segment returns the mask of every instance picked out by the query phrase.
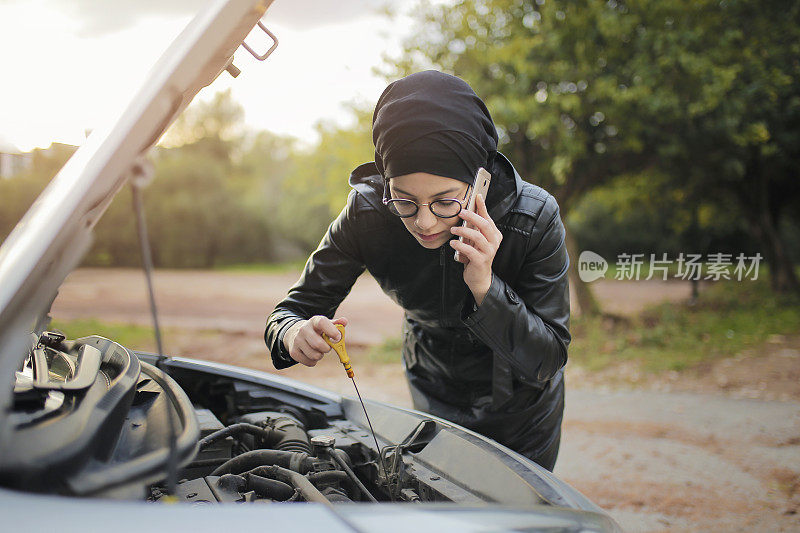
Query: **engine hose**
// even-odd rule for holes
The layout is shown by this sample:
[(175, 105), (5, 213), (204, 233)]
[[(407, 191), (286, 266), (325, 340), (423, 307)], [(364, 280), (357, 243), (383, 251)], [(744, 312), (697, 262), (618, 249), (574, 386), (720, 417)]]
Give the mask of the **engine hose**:
[(233, 473), (237, 474), (264, 465), (275, 465), (305, 474), (312, 469), (312, 458), (304, 453), (273, 450), (251, 450), (227, 461), (215, 469), (210, 475), (219, 476), (228, 473)]
[(378, 503), (378, 500), (374, 497), (357, 477), (353, 471), (339, 454), (329, 450), (328, 454), (346, 473), (359, 489), (365, 497), (374, 503)]
[(278, 450), (297, 452), (311, 453), (311, 446), (308, 434), (300, 423), (289, 416), (275, 418), (270, 425), (279, 436), (270, 448)]
[[(346, 473), (340, 470), (326, 470), (328, 471), (315, 472), (311, 472), (305, 475), (313, 484), (321, 483), (326, 483), (347, 482), (352, 484), (352, 481)], [(252, 475), (260, 477), (266, 477), (270, 476), (269, 466), (259, 466), (243, 473), (240, 475), (245, 477), (249, 475)]]
[(292, 497), (295, 493), (295, 489), (287, 483), (280, 481), (246, 473), (245, 478), (247, 481), (247, 488), (256, 492), (261, 495), (277, 501), (285, 501)]
[(253, 435), (262, 439), (267, 443), (276, 441), (284, 436), (283, 432), (279, 430), (268, 429), (264, 429), (255, 425), (246, 423), (237, 423), (224, 428), (209, 435), (199, 441), (199, 449), (201, 451), (212, 444), (228, 437), (245, 433)]
[(246, 479), (242, 476), (231, 474), (225, 474), (216, 481), (217, 486), (230, 491), (243, 492), (247, 484)]
[(288, 483), (298, 490), (304, 499), (308, 502), (322, 503), (330, 506), (331, 502), (303, 475), (297, 472), (278, 466), (265, 467), (265, 471), (269, 477)]
[(254, 475), (262, 477), (267, 477), (269, 474), (267, 470), (270, 466), (259, 466), (243, 473), (244, 476), (249, 475)]
[(322, 483), (341, 482), (345, 481), (350, 482), (352, 481), (347, 473), (339, 470), (327, 470), (329, 471), (313, 472), (308, 474), (307, 476), (312, 483)]

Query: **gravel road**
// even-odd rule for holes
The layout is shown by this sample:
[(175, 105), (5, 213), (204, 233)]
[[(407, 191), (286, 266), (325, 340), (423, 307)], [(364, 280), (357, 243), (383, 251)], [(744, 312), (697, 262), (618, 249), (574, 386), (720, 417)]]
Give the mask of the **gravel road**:
[(738, 399), (713, 395), (635, 391), (608, 393), (586, 390), (568, 390), (562, 447), (555, 472), (611, 513), (627, 531), (799, 531), (800, 477), (800, 403)]

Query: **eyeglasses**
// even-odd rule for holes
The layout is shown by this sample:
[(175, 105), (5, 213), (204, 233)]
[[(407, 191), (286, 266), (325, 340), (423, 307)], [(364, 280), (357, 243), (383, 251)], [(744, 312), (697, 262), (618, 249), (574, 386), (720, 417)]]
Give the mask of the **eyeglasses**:
[(383, 202), (392, 214), (402, 218), (408, 218), (416, 215), (420, 207), (427, 206), (434, 215), (440, 218), (451, 218), (457, 216), (463, 208), (470, 190), (471, 186), (468, 187), (463, 199), (449, 198), (438, 199), (428, 203), (418, 204), (415, 201), (407, 199), (396, 199), (388, 198), (388, 183), (385, 187)]

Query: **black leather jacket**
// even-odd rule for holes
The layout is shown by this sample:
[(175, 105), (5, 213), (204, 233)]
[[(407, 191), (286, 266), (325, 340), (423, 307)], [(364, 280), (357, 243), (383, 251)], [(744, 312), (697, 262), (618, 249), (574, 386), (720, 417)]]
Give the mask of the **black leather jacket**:
[(365, 267), (386, 293), (405, 310), (403, 359), (415, 407), (485, 434), (552, 469), (558, 447), (563, 406), (563, 369), (570, 340), (569, 321), (568, 259), (564, 229), (555, 199), (542, 188), (523, 181), (506, 158), (499, 153), (492, 168), (493, 181), (486, 199), (490, 215), (504, 235), (493, 263), (492, 285), (481, 306), (477, 307), (463, 279), (463, 266), (453, 259), (453, 250), (448, 244), (434, 251), (421, 247), (400, 221), (382, 205), (383, 181), (372, 162), (357, 167), (349, 178), (352, 189), (346, 207), (333, 222), (307, 264), (301, 278), (268, 318), (265, 336), (276, 369), (294, 364), (282, 344), (283, 334), (293, 323), (319, 314), (331, 318)]

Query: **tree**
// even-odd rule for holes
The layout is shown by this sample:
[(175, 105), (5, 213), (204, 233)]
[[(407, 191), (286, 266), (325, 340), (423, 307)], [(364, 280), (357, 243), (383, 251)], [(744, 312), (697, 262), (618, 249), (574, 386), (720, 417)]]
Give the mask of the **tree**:
[(231, 156), (233, 148), (241, 144), (245, 135), (245, 130), (243, 122), (244, 112), (243, 107), (233, 99), (231, 89), (215, 93), (209, 102), (199, 101), (195, 102), (182, 113), (164, 135), (164, 145), (171, 147), (194, 144), (199, 142), (203, 143), (206, 150), (212, 150), (216, 156), (222, 158)]
[[(246, 151), (242, 108), (232, 100), (230, 92), (217, 93), (209, 103), (201, 102), (190, 107), (170, 130), (166, 140), (174, 147), (157, 149), (152, 155), (156, 177), (142, 194), (155, 266), (209, 268), (222, 263), (268, 261), (274, 258), (272, 213), (259, 208), (258, 198), (262, 185), (279, 166), (258, 150), (267, 146), (272, 137), (265, 133), (255, 137)], [(137, 240), (129, 190), (118, 195), (95, 230), (96, 242), (89, 256), (89, 262), (110, 265), (136, 265), (139, 261)]]
[[(797, 202), (800, 96), (798, 83), (799, 4), (782, 2), (687, 0), (586, 1), (465, 0), (452, 6), (421, 5), (415, 12), (418, 30), (406, 41), (404, 59), (394, 63), (391, 74), (400, 76), (432, 65), (465, 78), (486, 101), (501, 132), (502, 149), (509, 154), (522, 174), (554, 193), (566, 214), (586, 192), (617, 177), (656, 174), (669, 176), (672, 187), (682, 190), (688, 204), (732, 196), (742, 215), (750, 217), (752, 230), (763, 239), (765, 254), (770, 261), (776, 290), (796, 289), (797, 283), (776, 223), (784, 206)], [(583, 284), (573, 278), (575, 288), (583, 290)], [(591, 309), (591, 299), (583, 296)]]
[[(355, 165), (374, 160), (374, 149), (371, 142), (371, 109), (356, 105), (351, 107), (354, 123), (348, 127), (322, 121), (315, 126), (320, 140), (311, 150), (295, 154), (292, 170), (287, 178), (280, 215), (296, 222), (292, 233), (305, 247), (312, 248), (317, 245), (326, 227), (344, 206), (350, 189), (348, 178)], [(303, 220), (304, 224), (297, 224), (296, 220)]]
[(48, 149), (35, 149), (31, 155), (31, 163), (26, 169), (7, 179), (0, 179), (0, 243), (4, 240), (13, 229), (33, 203), (36, 198), (47, 185), (74, 152), (76, 147), (59, 143), (52, 143)]

